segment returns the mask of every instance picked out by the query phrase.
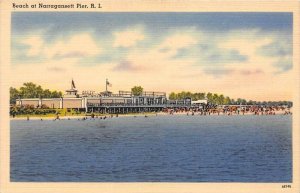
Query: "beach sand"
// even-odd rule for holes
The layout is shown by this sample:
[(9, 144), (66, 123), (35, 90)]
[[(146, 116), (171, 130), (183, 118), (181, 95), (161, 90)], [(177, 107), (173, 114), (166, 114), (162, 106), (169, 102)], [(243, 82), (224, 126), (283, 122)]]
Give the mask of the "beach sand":
[[(157, 116), (165, 116), (169, 115), (170, 116), (175, 115), (194, 116), (229, 116), (228, 114), (223, 114), (222, 112), (218, 114), (217, 113), (213, 113), (204, 115), (200, 115), (200, 112), (194, 112), (194, 115), (193, 115), (192, 111), (188, 111), (190, 112), (175, 112), (171, 114), (170, 112), (147, 113), (127, 114), (118, 114), (118, 117), (135, 117), (133, 116), (139, 117), (143, 117), (148, 116), (146, 117)], [(83, 118), (91, 119), (90, 115), (85, 116), (83, 115), (74, 115), (72, 116), (59, 116), (60, 121), (61, 120), (78, 119), (85, 119)], [(31, 116), (33, 115), (29, 116), (29, 120), (55, 120), (56, 116), (51, 117)], [(102, 118), (106, 116), (106, 118), (117, 118), (117, 114), (105, 114), (107, 115), (103, 115), (99, 116), (95, 115), (95, 119), (102, 117)], [(254, 113), (253, 112), (241, 113), (241, 112), (238, 114), (233, 112), (230, 116), (239, 116), (254, 115)], [(10, 120), (27, 120), (27, 117), (10, 117)], [(283, 110), (278, 110), (280, 111), (274, 111), (276, 116), (277, 115), (283, 115), (287, 112)], [(263, 115), (259, 114), (259, 116), (273, 116), (264, 114)], [(291, 108), (289, 112), (293, 113)]]

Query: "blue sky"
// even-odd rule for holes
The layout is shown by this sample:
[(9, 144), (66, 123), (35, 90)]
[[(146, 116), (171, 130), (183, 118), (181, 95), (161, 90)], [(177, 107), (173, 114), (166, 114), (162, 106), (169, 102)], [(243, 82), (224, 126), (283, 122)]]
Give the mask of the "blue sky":
[(211, 12), (205, 13), (185, 13), (179, 12), (167, 13), (163, 12), (153, 13), (103, 13), (54, 12), (44, 12), (40, 13), (32, 12), (18, 12), (12, 14), (12, 24), (13, 32), (19, 32), (37, 29), (44, 27), (49, 27), (49, 25), (53, 25), (52, 30), (48, 30), (51, 35), (65, 33), (56, 29), (67, 31), (81, 30), (92, 29), (98, 32), (107, 32), (119, 28), (121, 29), (129, 25), (144, 24), (152, 27), (148, 30), (154, 32), (158, 29), (165, 30), (169, 28), (196, 26), (203, 30), (212, 31), (219, 31), (246, 28), (259, 28), (268, 31), (273, 30), (278, 31), (280, 30), (292, 32), (292, 13), (258, 13), (254, 12), (248, 13), (243, 13), (239, 12), (229, 13)]
[[(233, 97), (241, 97), (253, 99), (260, 99), (267, 96), (264, 92), (272, 94), (274, 99), (289, 99), (291, 95), (291, 89), (284, 86), (291, 81), (292, 65), (292, 40), (293, 22), (291, 13), (204, 13), (105, 13), (54, 12), (23, 12), (12, 13), (12, 67), (15, 73), (19, 73), (19, 78), (11, 83), (16, 87), (26, 81), (33, 81), (46, 86), (63, 90), (68, 84), (71, 78), (75, 79), (81, 87), (88, 87), (97, 91), (104, 88), (103, 80), (108, 77), (114, 84), (112, 90), (129, 89), (135, 85), (141, 85), (147, 90), (179, 91), (184, 90), (204, 92), (217, 92), (226, 94)], [(66, 77), (59, 84), (56, 80), (61, 76)], [(37, 71), (29, 71), (25, 76), (23, 72), (33, 68)], [(94, 80), (87, 85), (87, 79)]]

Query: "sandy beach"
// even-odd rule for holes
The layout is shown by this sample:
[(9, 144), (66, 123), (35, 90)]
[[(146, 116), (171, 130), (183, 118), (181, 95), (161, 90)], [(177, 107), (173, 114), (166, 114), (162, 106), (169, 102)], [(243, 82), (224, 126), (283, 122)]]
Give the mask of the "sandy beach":
[[(148, 113), (127, 114), (117, 114), (95, 115), (94, 119), (99, 119), (108, 118), (129, 117), (138, 117), (165, 116), (171, 116), (175, 115), (188, 116), (247, 116), (251, 115), (260, 116), (273, 116), (268, 114), (263, 114), (255, 115), (254, 112), (237, 113), (233, 113), (229, 115), (221, 112), (219, 114), (217, 113), (208, 113), (205, 115), (201, 115), (200, 112), (195, 112), (189, 111), (187, 112), (174, 112), (172, 113), (168, 112)], [(69, 116), (59, 116), (60, 121), (61, 120), (80, 119), (92, 119), (90, 115), (73, 115)], [(55, 120), (57, 116), (49, 117), (45, 117), (29, 115), (29, 120)], [(277, 110), (279, 111), (274, 111), (275, 115), (283, 115), (287, 113), (287, 111), (283, 110)], [(16, 117), (14, 119), (11, 115), (10, 120), (27, 120), (27, 117)], [(290, 114), (292, 114), (292, 109), (289, 110)]]

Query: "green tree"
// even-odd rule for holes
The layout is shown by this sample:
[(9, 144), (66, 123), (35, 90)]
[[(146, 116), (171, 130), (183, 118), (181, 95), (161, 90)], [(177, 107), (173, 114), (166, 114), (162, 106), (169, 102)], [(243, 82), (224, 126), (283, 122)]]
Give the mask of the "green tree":
[(197, 96), (199, 96), (198, 100), (204, 100), (205, 98), (205, 93), (198, 93), (199, 95)]
[(17, 100), (20, 96), (20, 93), (18, 89), (11, 87), (10, 88), (10, 104), (14, 104), (16, 102), (16, 98)]
[(241, 103), (242, 105), (246, 105), (247, 104), (247, 100), (243, 99), (242, 99)]
[(198, 93), (192, 93), (192, 98), (191, 96), (192, 100), (200, 100), (198, 99), (199, 97)]
[(21, 94), (22, 98), (37, 98), (41, 97), (43, 93), (43, 88), (42, 90), (41, 86), (37, 86), (37, 85), (31, 82), (27, 82), (29, 83), (24, 83), (23, 85), (20, 89)]
[(216, 94), (213, 94), (212, 99), (212, 103), (214, 104), (218, 104), (219, 100), (219, 98), (218, 94), (214, 93)]
[(51, 98), (60, 98), (62, 95), (62, 93), (57, 91), (53, 91), (51, 94)]
[(169, 95), (169, 99), (172, 100), (177, 100), (177, 94), (175, 92), (171, 92)]
[(186, 92), (185, 96), (183, 97), (186, 98), (192, 98), (193, 96), (194, 95), (190, 92)]
[(177, 99), (183, 99), (185, 96), (185, 92), (183, 91), (179, 93), (178, 92)]
[(224, 95), (220, 94), (222, 95), (219, 95), (218, 100), (218, 104), (221, 105), (225, 103), (225, 99)]
[(26, 82), (28, 83), (24, 83), (23, 86), (18, 89), (11, 87), (10, 90), (10, 103), (13, 104), (15, 103), (17, 98), (58, 98), (62, 97), (62, 92), (58, 91), (51, 91), (48, 89), (43, 90), (43, 88), (39, 85), (37, 85), (31, 82)]
[(237, 105), (241, 105), (242, 103), (242, 99), (240, 98), (238, 98), (236, 102)]
[(247, 105), (253, 105), (255, 103), (251, 100), (250, 99), (247, 103)]
[(232, 98), (230, 104), (233, 105), (237, 104), (235, 103), (237, 102), (233, 99)]
[(202, 100), (206, 98), (206, 94), (204, 93), (195, 93), (182, 91), (178, 93), (172, 92), (169, 94), (169, 99), (172, 100), (178, 100), (186, 98), (188, 98), (188, 97), (192, 99), (193, 100)]
[(231, 100), (228, 96), (226, 97), (225, 97), (224, 101), (224, 105), (228, 105), (231, 104)]
[(52, 96), (52, 94), (50, 90), (49, 89), (45, 89), (43, 92), (43, 96), (41, 97), (46, 98), (51, 98)]
[(132, 93), (134, 96), (138, 96), (142, 95), (143, 91), (143, 88), (140, 86), (133, 86), (135, 87), (131, 88)]
[(213, 94), (209, 92), (208, 92), (206, 97), (209, 103), (213, 103)]

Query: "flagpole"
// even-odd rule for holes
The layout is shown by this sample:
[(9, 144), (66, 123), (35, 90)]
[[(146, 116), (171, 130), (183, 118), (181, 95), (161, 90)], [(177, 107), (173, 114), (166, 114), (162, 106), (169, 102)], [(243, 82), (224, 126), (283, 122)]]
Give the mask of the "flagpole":
[(107, 85), (108, 79), (106, 79), (106, 94), (107, 92)]

